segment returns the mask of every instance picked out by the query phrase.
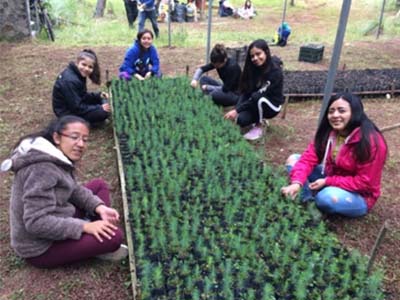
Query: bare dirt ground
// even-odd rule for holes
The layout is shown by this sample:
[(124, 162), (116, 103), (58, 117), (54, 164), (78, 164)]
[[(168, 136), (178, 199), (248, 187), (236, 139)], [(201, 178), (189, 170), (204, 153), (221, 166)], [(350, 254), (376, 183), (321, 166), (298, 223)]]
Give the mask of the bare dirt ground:
[[(51, 109), (51, 91), (56, 76), (76, 54), (82, 47), (59, 47), (52, 45), (37, 45), (27, 42), (19, 44), (0, 43), (1, 62), (0, 67), (0, 160), (5, 159), (16, 140), (21, 136), (41, 128), (46, 125), (53, 116)], [(113, 264), (92, 260), (83, 264), (52, 270), (35, 269), (14, 255), (9, 245), (8, 205), (12, 178), (11, 174), (1, 174), (0, 209), (0, 299), (131, 299), (129, 272), (127, 262)], [(357, 249), (366, 255), (370, 253), (380, 228), (385, 221), (389, 221), (389, 230), (378, 252), (377, 265), (383, 267), (385, 274), (385, 288), (388, 299), (394, 300), (399, 299), (400, 291), (400, 233), (399, 229), (400, 197), (398, 191), (400, 159), (398, 149), (400, 148), (399, 128), (385, 133), (390, 153), (384, 172), (382, 196), (373, 210), (367, 217), (353, 220), (342, 218), (330, 218), (326, 220), (330, 229), (338, 234), (339, 238), (346, 247)], [(320, 100), (289, 104), (286, 119), (276, 118), (272, 120), (265, 141), (261, 146), (265, 148), (265, 159), (271, 164), (282, 166), (287, 156), (294, 152), (302, 152), (315, 130), (321, 104)], [(121, 197), (111, 124), (104, 128), (93, 130), (89, 149), (80, 168), (79, 179), (83, 182), (99, 175), (111, 184), (114, 206), (121, 210)], [(400, 67), (400, 57), (397, 52), (400, 47), (400, 38), (388, 41), (370, 42), (360, 42), (345, 45), (342, 55), (341, 66), (345, 64), (347, 68), (356, 68), (360, 66), (360, 57), (370, 68), (389, 67)], [(159, 48), (163, 71), (166, 76), (185, 75), (186, 65), (190, 65), (190, 75), (194, 71), (194, 67), (204, 62), (204, 49), (195, 49)], [(392, 99), (367, 99), (365, 103), (367, 112), (380, 128), (399, 122), (400, 108), (399, 97)], [(289, 69), (328, 69), (331, 48), (326, 46), (325, 59), (317, 64), (310, 64), (297, 61), (299, 45), (289, 45), (284, 48), (273, 47), (272, 51), (281, 57)], [(99, 56), (103, 71), (109, 68), (111, 76), (115, 76), (123, 55), (125, 47), (94, 47)]]

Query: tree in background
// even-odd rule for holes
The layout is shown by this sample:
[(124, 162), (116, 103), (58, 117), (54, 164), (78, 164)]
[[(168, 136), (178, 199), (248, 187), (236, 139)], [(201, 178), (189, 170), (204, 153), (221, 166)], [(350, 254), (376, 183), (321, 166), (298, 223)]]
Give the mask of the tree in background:
[(104, 16), (104, 12), (106, 5), (106, 0), (97, 0), (96, 8), (94, 13), (94, 17), (96, 18), (100, 18)]

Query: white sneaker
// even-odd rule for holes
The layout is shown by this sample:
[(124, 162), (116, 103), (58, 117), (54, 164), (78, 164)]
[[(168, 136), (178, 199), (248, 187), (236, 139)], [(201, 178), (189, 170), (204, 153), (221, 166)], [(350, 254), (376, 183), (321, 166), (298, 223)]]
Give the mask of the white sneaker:
[(114, 261), (118, 261), (123, 259), (127, 257), (129, 253), (127, 245), (123, 244), (121, 244), (120, 248), (113, 252), (97, 255), (96, 257), (100, 259)]
[(246, 133), (243, 137), (248, 140), (256, 140), (262, 137), (263, 133), (263, 129), (261, 127), (257, 126), (255, 126)]

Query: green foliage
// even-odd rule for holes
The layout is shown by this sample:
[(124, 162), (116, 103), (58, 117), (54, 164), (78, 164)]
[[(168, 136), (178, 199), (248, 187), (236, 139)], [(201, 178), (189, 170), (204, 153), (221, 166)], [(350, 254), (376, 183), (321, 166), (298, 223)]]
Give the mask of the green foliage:
[[(128, 27), (123, 0), (108, 0), (104, 17), (100, 18), (92, 18), (97, 0), (84, 0), (80, 1), (68, 0), (47, 0), (50, 4), (50, 14), (56, 22), (56, 44), (69, 45), (114, 45), (127, 46), (131, 44), (136, 34), (136, 28), (133, 30)], [(232, 22), (240, 22), (245, 21), (228, 18), (218, 18), (217, 9), (213, 9), (212, 24), (212, 40), (229, 44), (247, 44), (254, 39), (261, 38), (271, 40), (274, 35), (283, 11), (283, 3), (279, 0), (266, 1), (262, 0), (252, 0), (257, 12), (257, 16), (248, 22), (252, 30), (240, 29), (236, 26), (232, 26)], [(303, 43), (314, 42), (333, 43), (337, 28), (341, 2), (335, 1), (299, 1), (295, 0), (295, 6), (287, 5), (287, 18), (298, 18), (297, 13), (303, 14), (310, 10), (315, 17), (307, 18), (303, 23), (294, 22), (293, 30), (290, 40), (294, 43)], [(160, 23), (160, 36), (156, 41), (157, 47), (168, 46), (170, 41), (174, 47), (205, 47), (207, 36), (207, 17), (199, 24), (193, 24), (172, 22), (171, 27), (171, 41), (168, 35), (168, 24)], [(354, 1), (347, 27), (346, 40), (352, 40), (369, 39), (363, 35), (370, 22), (378, 23), (381, 1), (375, 0)], [(386, 6), (385, 35), (390, 37), (397, 36), (399, 32), (398, 21), (389, 16), (394, 14), (395, 0), (389, 0)], [(243, 6), (244, 0), (230, 0), (234, 7)], [(214, 8), (219, 4), (214, 0)], [(321, 26), (325, 32), (321, 34)], [(152, 27), (147, 23), (146, 27)], [(204, 13), (208, 15), (208, 10)], [(266, 24), (266, 20), (271, 23)]]
[(149, 299), (212, 299), (217, 296), (224, 299), (282, 299), (291, 294), (297, 299), (318, 299), (322, 294), (325, 299), (384, 299), (380, 287), (383, 278), (378, 273), (370, 277), (366, 275), (365, 259), (357, 253), (352, 253), (340, 248), (337, 239), (328, 232), (324, 223), (314, 220), (307, 211), (291, 200), (281, 197), (279, 189), (285, 179), (271, 168), (259, 163), (260, 158), (242, 138), (236, 126), (222, 118), (220, 109), (198, 91), (188, 86), (189, 79), (181, 77), (128, 82), (113, 80), (112, 87), (114, 120), (121, 147), (127, 186), (127, 194), (130, 199), (132, 229), (141, 291)]

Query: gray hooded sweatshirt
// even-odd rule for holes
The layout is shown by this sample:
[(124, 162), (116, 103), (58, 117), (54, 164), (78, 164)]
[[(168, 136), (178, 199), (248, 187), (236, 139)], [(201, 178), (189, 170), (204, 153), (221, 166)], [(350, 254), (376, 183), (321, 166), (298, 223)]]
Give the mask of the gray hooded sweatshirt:
[(77, 207), (93, 215), (95, 208), (103, 202), (88, 189), (78, 184), (73, 175), (74, 165), (64, 154), (46, 139), (40, 137), (33, 139), (25, 139), (14, 151), (11, 158), (3, 162), (1, 166), (2, 172), (11, 169), (15, 174), (11, 193), (10, 210), (11, 246), (19, 256), (26, 258), (39, 256), (48, 250), (54, 241), (59, 240), (73, 239), (78, 240), (82, 236), (85, 220), (73, 217)]

